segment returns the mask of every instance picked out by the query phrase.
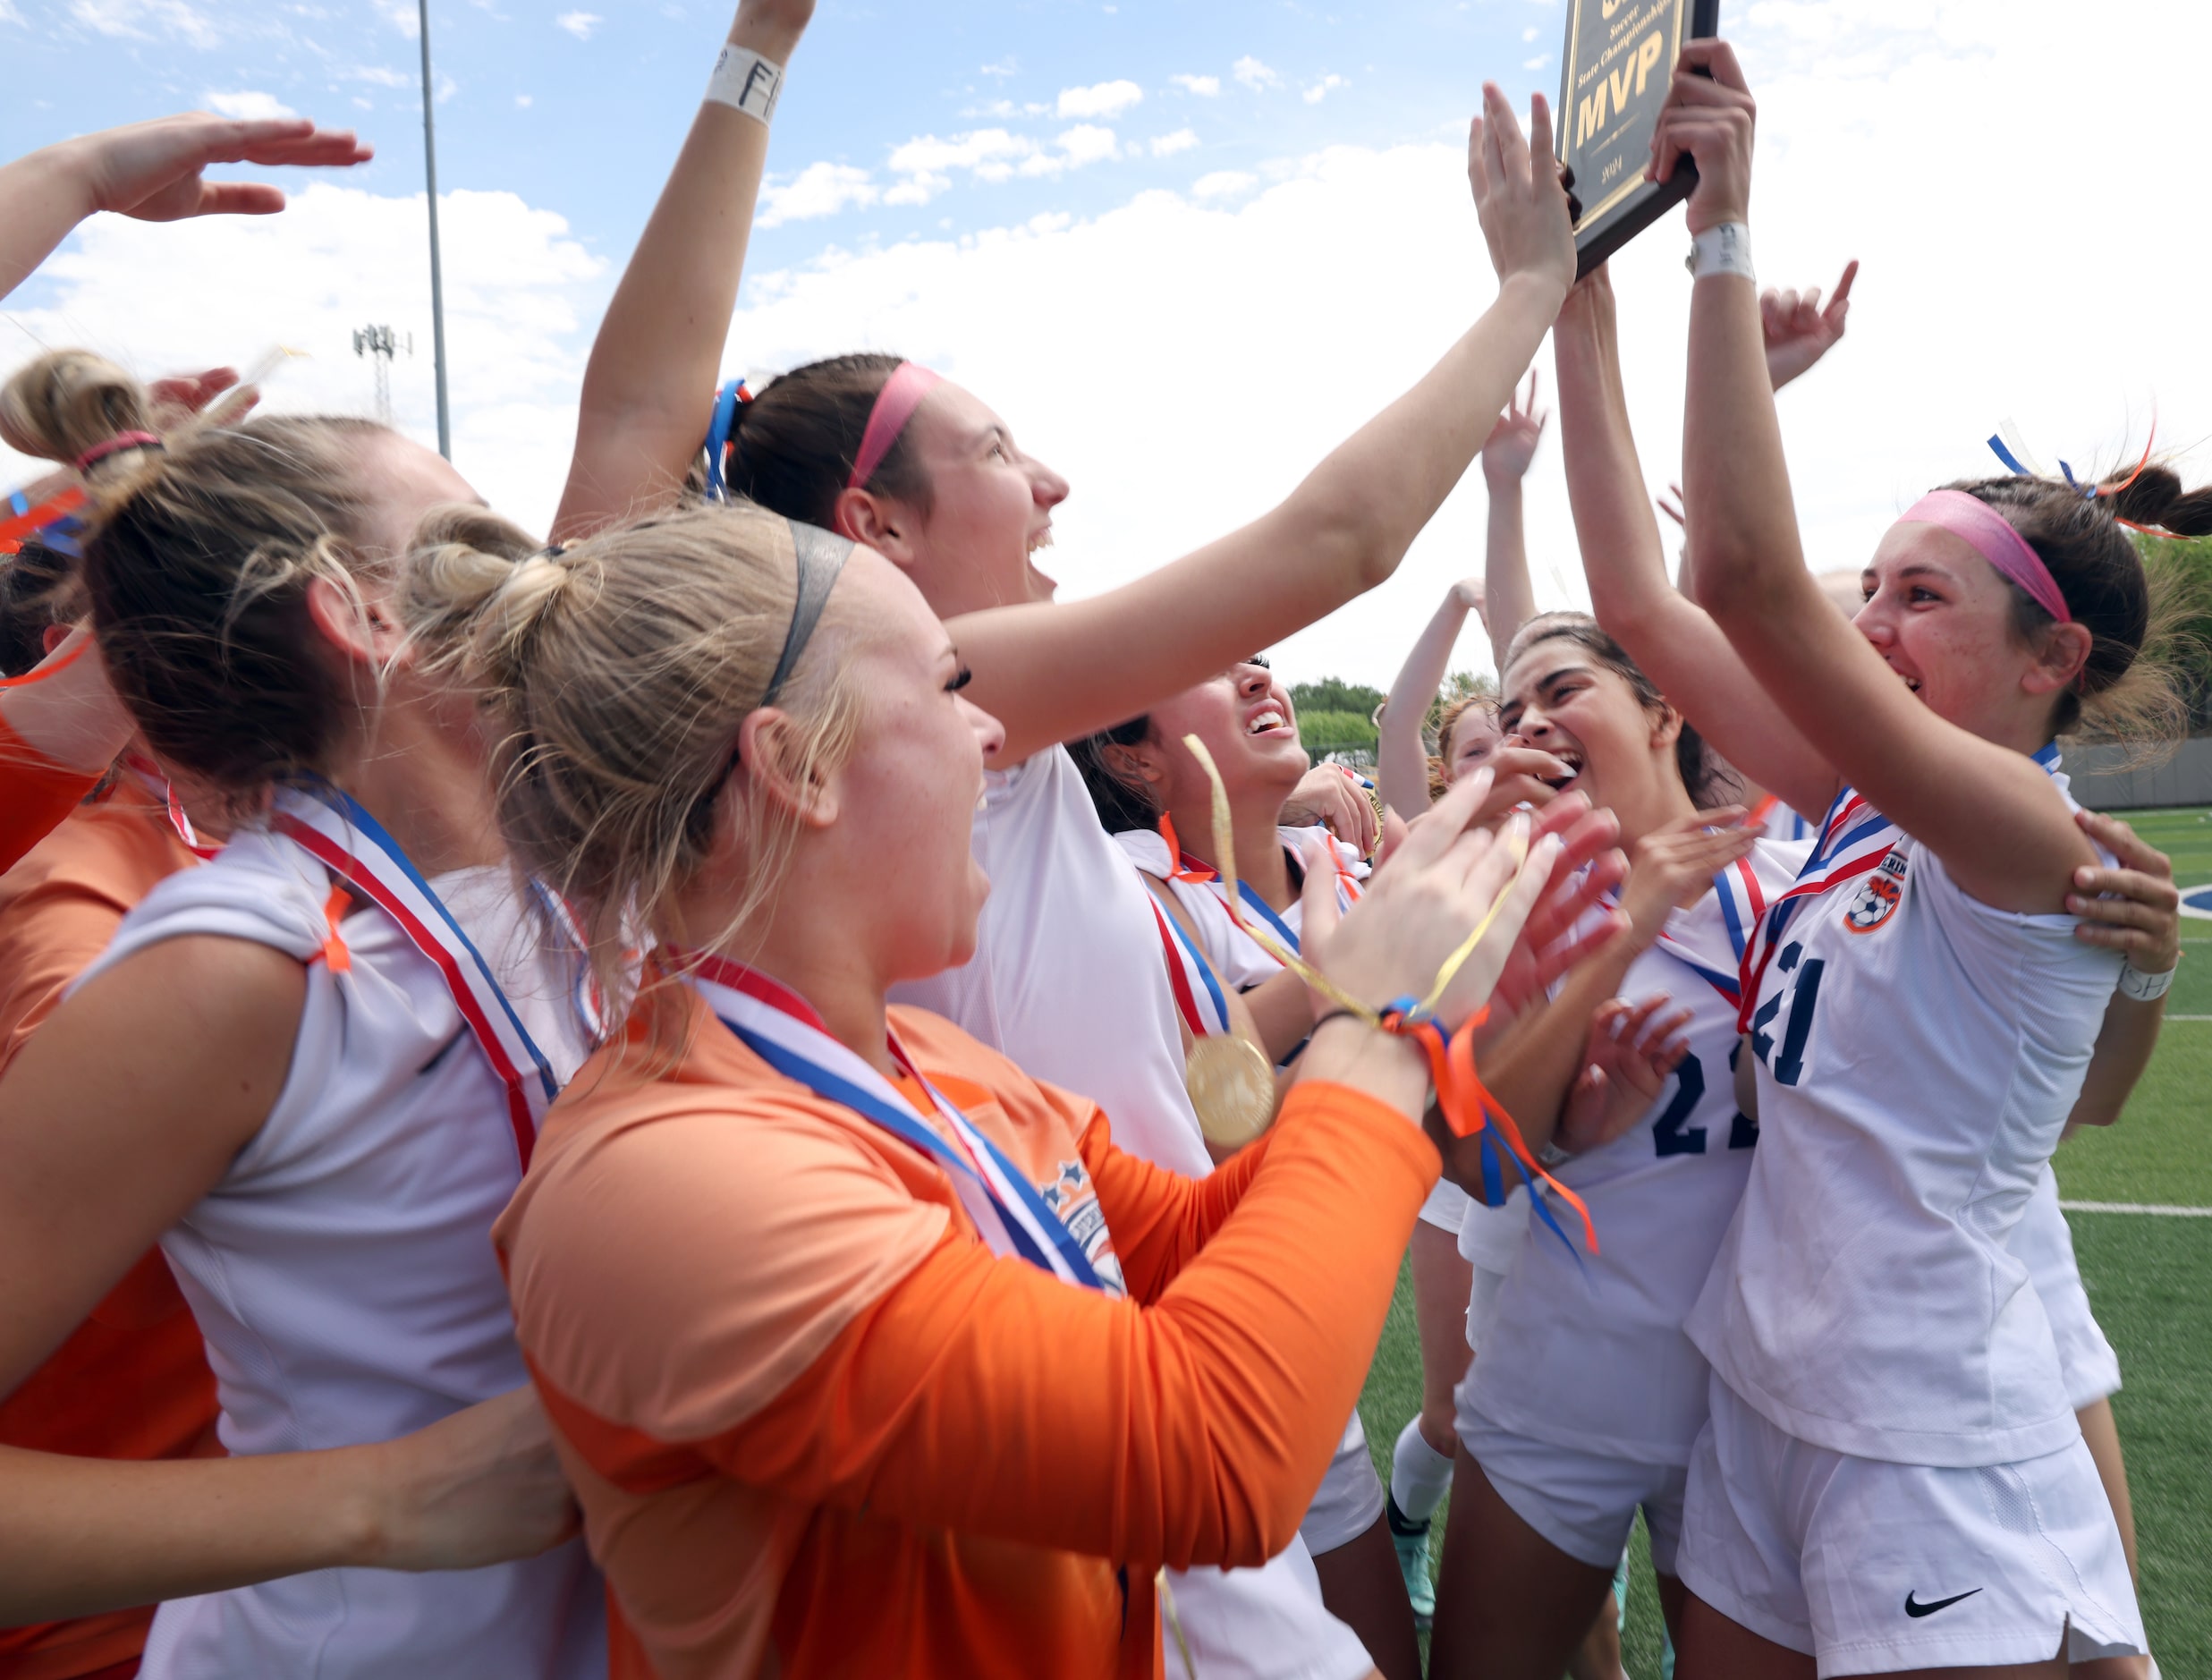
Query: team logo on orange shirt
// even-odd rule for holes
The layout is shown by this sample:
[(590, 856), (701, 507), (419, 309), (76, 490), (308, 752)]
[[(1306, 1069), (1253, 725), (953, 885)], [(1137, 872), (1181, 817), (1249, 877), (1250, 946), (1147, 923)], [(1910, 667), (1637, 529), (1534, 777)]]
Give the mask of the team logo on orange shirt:
[(1081, 1158), (1059, 1161), (1057, 1179), (1038, 1185), (1039, 1199), (1053, 1211), (1082, 1250), (1092, 1268), (1110, 1293), (1126, 1294), (1126, 1286), (1095, 1185)]
[(1868, 873), (1853, 894), (1843, 916), (1845, 928), (1856, 935), (1874, 932), (1890, 919), (1901, 902), (1908, 864), (1902, 851), (1894, 847), (1875, 869)]

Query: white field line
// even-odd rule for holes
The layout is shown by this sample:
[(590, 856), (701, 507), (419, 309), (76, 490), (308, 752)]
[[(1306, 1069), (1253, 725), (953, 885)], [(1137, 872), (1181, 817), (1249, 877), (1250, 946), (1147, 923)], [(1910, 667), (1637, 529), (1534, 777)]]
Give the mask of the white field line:
[(2062, 1200), (2061, 1209), (2070, 1213), (2105, 1213), (2192, 1218), (2212, 1218), (2212, 1208), (2190, 1206)]

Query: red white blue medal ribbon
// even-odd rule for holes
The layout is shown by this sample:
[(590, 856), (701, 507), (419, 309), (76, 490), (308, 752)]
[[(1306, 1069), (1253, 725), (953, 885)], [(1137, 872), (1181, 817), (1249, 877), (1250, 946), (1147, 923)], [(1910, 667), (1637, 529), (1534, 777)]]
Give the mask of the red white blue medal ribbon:
[(559, 938), (576, 972), (572, 992), (572, 1005), (585, 1033), (586, 1042), (597, 1045), (606, 1038), (607, 1011), (605, 996), (589, 960), (589, 943), (580, 919), (565, 898), (534, 876), (529, 881), (546, 919)]
[(1750, 855), (1733, 861), (1715, 875), (1712, 884), (1720, 912), (1718, 929), (1727, 940), (1727, 949), (1708, 948), (1670, 927), (1660, 934), (1657, 943), (1706, 981), (1732, 1006), (1742, 1009), (1741, 967), (1745, 949), (1769, 905), (1769, 895)]
[(889, 1053), (900, 1067), (929, 1094), (944, 1129), (930, 1126), (903, 1092), (866, 1060), (831, 1036), (817, 1013), (797, 994), (766, 976), (727, 959), (677, 954), (682, 963), (697, 965), (684, 976), (725, 1027), (778, 1073), (863, 1116), (935, 1161), (944, 1169), (980, 1236), (995, 1253), (1016, 1255), (1069, 1283), (1115, 1294), (1122, 1292), (1095, 1269), (1081, 1244), (1018, 1167), (919, 1073), (893, 1032), (886, 1037)]
[(400, 846), (364, 808), (343, 791), (320, 779), (278, 789), (270, 824), (275, 833), (300, 846), (354, 890), (386, 912), (444, 977), (460, 1012), (508, 1092), (510, 1122), (521, 1163), (528, 1168), (539, 1122), (561, 1088), (548, 1060), (534, 1043), (485, 959)]
[(1178, 1013), (1194, 1038), (1216, 1036), (1230, 1031), (1224, 988), (1209, 963), (1184, 929), (1153, 899), (1151, 904)]

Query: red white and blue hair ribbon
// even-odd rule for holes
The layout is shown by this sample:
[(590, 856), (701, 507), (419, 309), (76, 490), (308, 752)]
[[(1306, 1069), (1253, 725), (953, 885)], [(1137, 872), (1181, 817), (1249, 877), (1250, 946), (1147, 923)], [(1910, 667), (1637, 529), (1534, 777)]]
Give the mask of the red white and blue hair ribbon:
[(724, 958), (676, 953), (689, 970), (684, 977), (729, 1031), (776, 1072), (874, 1123), (942, 1167), (981, 1238), (996, 1253), (1015, 1255), (1069, 1283), (1118, 1294), (1118, 1283), (1094, 1268), (1083, 1247), (1014, 1163), (919, 1073), (893, 1032), (886, 1046), (896, 1065), (930, 1096), (945, 1131), (931, 1126), (895, 1085), (865, 1059), (834, 1038), (806, 1000), (768, 977)]
[(383, 910), (442, 974), (465, 1022), (508, 1092), (509, 1118), (521, 1165), (529, 1167), (538, 1124), (561, 1088), (548, 1060), (535, 1044), (483, 956), (399, 845), (364, 808), (336, 786), (317, 777), (278, 790), (270, 824), (274, 832), (302, 848), (337, 878)]
[(79, 553), (77, 539), (85, 526), (78, 515), (89, 500), (83, 489), (72, 486), (35, 505), (21, 488), (11, 492), (0, 503), (0, 556), (17, 553), (26, 540), (37, 540), (72, 556)]
[(717, 392), (706, 441), (705, 496), (709, 501), (721, 502), (730, 499), (725, 477), (725, 458), (740, 408), (754, 400), (743, 379), (728, 380)]

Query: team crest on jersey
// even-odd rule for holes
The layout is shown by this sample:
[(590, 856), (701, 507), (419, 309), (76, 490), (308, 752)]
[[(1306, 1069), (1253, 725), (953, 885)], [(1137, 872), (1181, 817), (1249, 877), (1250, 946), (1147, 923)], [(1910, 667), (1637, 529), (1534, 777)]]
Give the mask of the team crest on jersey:
[(1072, 1235), (1104, 1286), (1110, 1294), (1126, 1294), (1126, 1286), (1095, 1185), (1081, 1158), (1058, 1162), (1058, 1178), (1038, 1186), (1039, 1197)]
[(1843, 915), (1844, 925), (1852, 933), (1865, 934), (1877, 930), (1891, 918), (1900, 904), (1908, 865), (1902, 851), (1893, 847), (1875, 869), (1868, 872), (1853, 893)]

